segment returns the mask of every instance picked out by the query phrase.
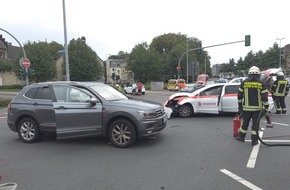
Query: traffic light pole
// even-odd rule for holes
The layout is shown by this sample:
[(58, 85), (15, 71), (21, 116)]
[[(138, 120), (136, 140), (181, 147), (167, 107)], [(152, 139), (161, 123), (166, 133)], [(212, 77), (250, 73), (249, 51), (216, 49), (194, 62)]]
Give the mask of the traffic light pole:
[[(208, 48), (220, 46), (232, 44), (236, 43), (245, 42), (245, 40), (240, 40), (242, 41), (238, 41), (225, 43), (214, 45), (203, 47), (201, 47), (190, 49), (184, 52), (181, 56), (178, 62), (178, 67), (180, 67), (180, 64), (181, 60), (185, 54), (192, 51), (205, 49)], [(178, 92), (180, 92), (180, 75), (178, 75)]]

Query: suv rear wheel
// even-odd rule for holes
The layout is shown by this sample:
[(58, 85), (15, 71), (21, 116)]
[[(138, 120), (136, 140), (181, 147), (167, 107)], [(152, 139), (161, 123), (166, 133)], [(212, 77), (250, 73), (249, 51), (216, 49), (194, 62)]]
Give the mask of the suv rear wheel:
[(136, 130), (131, 122), (125, 119), (118, 119), (111, 124), (109, 128), (109, 139), (113, 144), (115, 146), (121, 148), (126, 148), (131, 146), (136, 142), (137, 136)]
[(40, 133), (38, 125), (36, 123), (33, 119), (29, 118), (25, 118), (20, 121), (18, 125), (18, 135), (20, 139), (24, 142), (28, 143), (32, 143), (38, 141), (40, 136)]

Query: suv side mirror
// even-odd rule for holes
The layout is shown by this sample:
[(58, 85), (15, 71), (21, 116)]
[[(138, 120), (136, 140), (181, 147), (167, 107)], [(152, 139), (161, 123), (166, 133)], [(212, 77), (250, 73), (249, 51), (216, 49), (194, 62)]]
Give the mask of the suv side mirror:
[(94, 106), (98, 103), (99, 103), (99, 100), (97, 98), (93, 97), (90, 99), (90, 102), (93, 107)]

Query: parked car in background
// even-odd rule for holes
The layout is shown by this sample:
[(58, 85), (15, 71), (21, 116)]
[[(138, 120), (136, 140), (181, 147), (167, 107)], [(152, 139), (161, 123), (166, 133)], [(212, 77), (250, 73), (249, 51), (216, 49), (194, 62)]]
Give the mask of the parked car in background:
[[(133, 83), (135, 84), (129, 84), (128, 86), (124, 87), (124, 93), (127, 94), (137, 95), (138, 92), (137, 88), (137, 84)], [(143, 95), (144, 95), (146, 91), (144, 86), (143, 84), (141, 92), (142, 94)]]
[[(167, 90), (178, 90), (178, 79), (172, 79), (168, 80), (167, 86)], [(186, 85), (185, 79), (179, 79), (180, 90), (181, 89), (183, 89)]]
[[(238, 111), (238, 102), (237, 95), (240, 84), (238, 83), (214, 83), (216, 84), (207, 85), (191, 93), (185, 93), (187, 92), (180, 93), (176, 93), (170, 96), (164, 104), (164, 107), (168, 117), (169, 119), (173, 113), (174, 114), (184, 118), (190, 117), (196, 114), (202, 113), (206, 114), (237, 113)], [(269, 96), (269, 110), (272, 111), (274, 107), (274, 102), (273, 104), (272, 96)]]
[(215, 83), (228, 83), (228, 79), (222, 78), (221, 78), (217, 80), (216, 79)]
[(206, 74), (202, 74), (198, 75), (196, 82), (197, 85), (200, 86), (205, 86), (207, 83), (209, 79), (209, 76)]
[(151, 102), (150, 103), (139, 100), (128, 99), (125, 95), (109, 85), (93, 82), (79, 82), (62, 81), (58, 82), (51, 82), (37, 83), (24, 87), (16, 97), (11, 102), (8, 107), (8, 113), (7, 122), (9, 127), (12, 131), (17, 132), (19, 137), (23, 142), (30, 143), (38, 141), (43, 134), (50, 133), (55, 134), (57, 139), (63, 139), (96, 136), (102, 136), (106, 137), (117, 147), (124, 148), (133, 145), (136, 141), (145, 137), (158, 134), (165, 128), (167, 121), (166, 114), (161, 104)]
[(238, 78), (233, 78), (233, 79), (228, 82), (230, 83), (240, 83), (246, 79), (248, 77), (236, 77)]
[(190, 84), (186, 84), (186, 86), (179, 91), (183, 92), (192, 92), (197, 89), (197, 84), (195, 83), (188, 83)]

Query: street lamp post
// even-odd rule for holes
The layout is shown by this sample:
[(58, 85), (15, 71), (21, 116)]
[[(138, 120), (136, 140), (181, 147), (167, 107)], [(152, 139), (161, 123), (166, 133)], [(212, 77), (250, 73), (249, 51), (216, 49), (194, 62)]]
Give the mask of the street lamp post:
[(275, 39), (280, 41), (280, 48), (279, 61), (279, 69), (281, 66), (281, 41), (286, 38), (277, 38)]
[(204, 70), (204, 74), (206, 74), (206, 67), (207, 55), (205, 51), (205, 61)]
[(187, 65), (186, 70), (187, 82), (188, 84), (188, 37), (187, 39), (187, 44), (186, 53), (187, 51), (186, 58)]
[(65, 5), (65, 0), (63, 0), (63, 16), (64, 32), (64, 38), (65, 42), (64, 47), (65, 45), (64, 49), (65, 47), (65, 58), (66, 74), (66, 80), (69, 81), (70, 81), (69, 63), (68, 50), (67, 39), (67, 35), (66, 20)]

